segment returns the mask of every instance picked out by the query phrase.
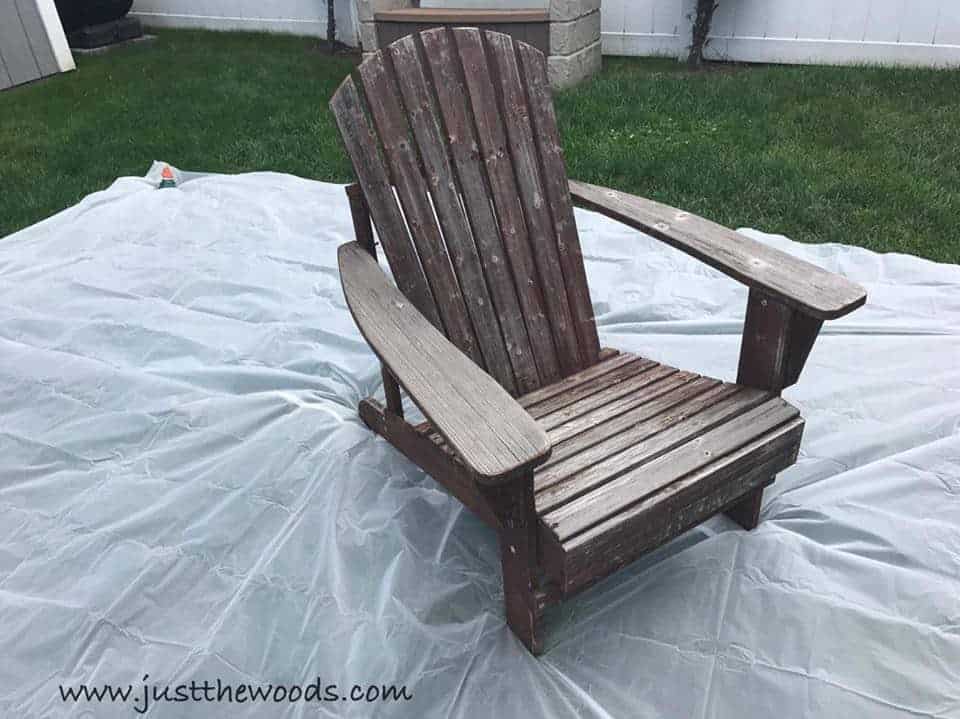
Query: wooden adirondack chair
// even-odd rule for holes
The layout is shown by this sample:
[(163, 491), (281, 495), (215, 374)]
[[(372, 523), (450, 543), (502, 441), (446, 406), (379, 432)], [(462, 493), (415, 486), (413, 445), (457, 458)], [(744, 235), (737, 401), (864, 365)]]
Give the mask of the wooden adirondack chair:
[[(368, 397), (358, 407), (364, 421), (499, 532), (507, 624), (534, 654), (542, 651), (540, 621), (544, 607), (581, 590), (721, 510), (748, 530), (757, 525), (763, 488), (796, 459), (803, 426), (797, 410), (778, 396), (796, 382), (823, 321), (845, 315), (866, 302), (861, 286), (696, 216), (645, 199), (567, 179), (542, 53), (503, 34), (468, 28), (440, 29), (406, 37), (367, 58), (359, 67), (359, 84), (348, 76), (330, 102), (359, 182), (347, 188), (358, 239), (339, 248), (339, 262), (345, 298), (362, 333), (382, 363), (386, 405)], [(736, 384), (722, 382), (599, 345), (570, 197), (684, 251), (750, 287)], [(414, 425), (403, 418), (401, 387), (428, 420)], [(397, 286), (377, 264), (371, 217)]]

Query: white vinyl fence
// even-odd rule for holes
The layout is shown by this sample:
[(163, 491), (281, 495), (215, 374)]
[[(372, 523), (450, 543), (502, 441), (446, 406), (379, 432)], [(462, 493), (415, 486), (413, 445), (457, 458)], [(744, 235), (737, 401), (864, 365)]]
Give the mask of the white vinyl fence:
[[(708, 58), (752, 62), (837, 64), (872, 63), (942, 66), (960, 66), (960, 0), (718, 0), (719, 4), (706, 54)], [(694, 5), (693, 0), (603, 0), (602, 12), (603, 52), (614, 55), (661, 55), (684, 56), (690, 41), (690, 19)]]
[[(161, 27), (203, 28), (217, 30), (245, 30), (266, 31), (315, 36), (325, 38), (327, 26), (327, 0), (135, 0), (131, 12), (148, 26)], [(358, 24), (355, 0), (336, 0), (337, 40), (350, 45), (357, 45)]]
[[(874, 63), (943, 66), (960, 66), (960, 0), (720, 0), (707, 53), (708, 58), (752, 62), (841, 64)], [(149, 25), (222, 29), (268, 30), (326, 37), (326, 0), (135, 0), (133, 12)], [(602, 0), (603, 52), (612, 55), (685, 55), (690, 39), (690, 20), (695, 0)], [(495, 8), (546, 7), (549, 0), (423, 0), (423, 7), (488, 7)], [(336, 0), (339, 41), (357, 45), (356, 0)]]

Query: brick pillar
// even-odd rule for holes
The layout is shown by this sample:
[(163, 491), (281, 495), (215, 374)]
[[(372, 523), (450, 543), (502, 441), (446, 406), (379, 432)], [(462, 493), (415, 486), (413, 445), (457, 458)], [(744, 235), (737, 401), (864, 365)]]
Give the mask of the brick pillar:
[(374, 14), (379, 11), (419, 7), (419, 0), (357, 0), (358, 16), (360, 28), (360, 43), (364, 54), (377, 50), (378, 46), (374, 22)]
[(550, 51), (548, 63), (551, 86), (558, 89), (571, 86), (598, 72), (601, 66), (601, 37), (600, 12), (601, 0), (550, 0)]

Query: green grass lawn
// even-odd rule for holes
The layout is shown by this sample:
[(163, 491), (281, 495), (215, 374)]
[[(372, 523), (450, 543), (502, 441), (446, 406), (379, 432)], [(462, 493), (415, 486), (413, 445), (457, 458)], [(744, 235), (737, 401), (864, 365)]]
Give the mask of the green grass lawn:
[[(702, 214), (730, 226), (750, 226), (809, 242), (846, 242), (878, 250), (912, 253), (939, 261), (960, 262), (960, 72), (866, 68), (734, 67), (689, 76), (674, 61), (606, 58), (601, 77), (558, 96), (557, 103), (571, 176), (635, 192)], [(252, 34), (162, 30), (156, 42), (129, 47), (98, 56), (77, 56), (78, 71), (0, 94), (0, 237), (37, 221), (108, 185), (117, 175), (143, 175), (152, 159), (165, 159), (184, 169), (232, 172), (270, 169), (328, 181), (348, 182), (352, 175), (327, 107), (327, 99), (354, 62), (349, 56), (328, 57), (310, 39)]]

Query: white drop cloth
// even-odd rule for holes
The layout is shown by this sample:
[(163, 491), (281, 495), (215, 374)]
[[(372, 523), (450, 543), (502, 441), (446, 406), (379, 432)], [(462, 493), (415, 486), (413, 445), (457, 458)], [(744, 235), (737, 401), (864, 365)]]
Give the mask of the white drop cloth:
[[(799, 384), (785, 393), (808, 420), (800, 460), (766, 492), (762, 526), (748, 534), (720, 516), (548, 614), (546, 655), (537, 660), (505, 629), (495, 535), (357, 420), (356, 402), (379, 389), (378, 366), (344, 306), (336, 263), (336, 246), (353, 237), (343, 188), (273, 173), (193, 178), (175, 190), (158, 190), (143, 178), (123, 178), (69, 210), (0, 241), (0, 714), (11, 717), (136, 716), (130, 704), (64, 704), (57, 685), (211, 680), (240, 683), (406, 684), (414, 699), (396, 704), (163, 704), (148, 713), (160, 717), (348, 716), (649, 717), (960, 717), (960, 267), (839, 245), (808, 246), (750, 230), (746, 234), (855, 279), (869, 289), (869, 306), (824, 328)], [(743, 287), (674, 250), (590, 212), (577, 212), (603, 343), (725, 379), (734, 375), (745, 300)]]

